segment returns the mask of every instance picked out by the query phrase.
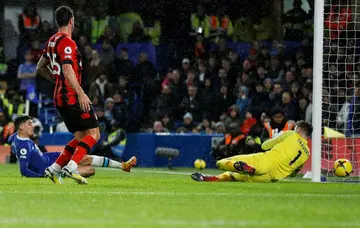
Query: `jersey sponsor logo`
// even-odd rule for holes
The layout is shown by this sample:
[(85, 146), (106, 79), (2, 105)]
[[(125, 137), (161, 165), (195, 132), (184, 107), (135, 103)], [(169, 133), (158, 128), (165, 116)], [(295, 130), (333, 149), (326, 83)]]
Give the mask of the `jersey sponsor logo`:
[(20, 158), (26, 158), (27, 152), (28, 151), (24, 148), (22, 148), (19, 153), (20, 153)]
[(65, 55), (65, 57), (63, 58), (67, 59), (71, 59), (71, 56), (69, 55)]
[(66, 46), (64, 50), (65, 54), (71, 54), (72, 52), (72, 51), (71, 47), (67, 46), (67, 48)]
[(55, 42), (49, 42), (48, 46), (51, 47), (55, 47), (56, 42), (55, 44)]

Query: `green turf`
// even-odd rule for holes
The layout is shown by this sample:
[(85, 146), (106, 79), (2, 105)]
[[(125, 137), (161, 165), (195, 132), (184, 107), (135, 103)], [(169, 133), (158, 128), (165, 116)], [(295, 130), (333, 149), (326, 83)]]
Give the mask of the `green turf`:
[[(20, 178), (17, 166), (12, 165), (0, 166), (0, 227), (58, 227), (248, 227), (293, 227), (317, 227), (360, 227), (359, 213), (360, 209), (360, 184), (316, 184), (307, 182), (287, 181), (276, 183), (200, 183), (192, 181), (187, 173), (194, 170), (186, 169), (171, 171), (164, 169), (136, 169), (131, 173), (126, 173), (116, 170), (97, 170), (97, 175), (89, 179), (89, 185), (85, 186), (77, 185), (67, 178), (64, 185), (54, 185), (47, 179), (34, 179)], [(218, 172), (213, 170), (204, 170), (204, 172)]]

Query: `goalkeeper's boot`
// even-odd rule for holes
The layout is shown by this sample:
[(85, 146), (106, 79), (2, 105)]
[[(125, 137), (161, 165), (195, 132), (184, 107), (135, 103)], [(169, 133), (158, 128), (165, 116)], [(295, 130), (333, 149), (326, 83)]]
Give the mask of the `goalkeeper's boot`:
[(205, 177), (202, 173), (196, 172), (192, 174), (191, 173), (191, 178), (196, 181), (205, 181), (204, 178), (205, 180), (204, 176)]
[(233, 165), (236, 170), (244, 174), (250, 175), (254, 175), (256, 171), (257, 170), (253, 167), (244, 162), (240, 161), (238, 161), (233, 164), (235, 165)]
[(62, 172), (62, 176), (66, 176), (71, 178), (75, 180), (78, 184), (88, 184), (87, 180), (79, 174), (78, 170), (77, 169), (75, 170), (70, 170), (69, 167), (65, 166), (64, 168), (63, 166)]
[(133, 165), (134, 167), (137, 163), (137, 158), (134, 156), (132, 157), (128, 160), (126, 162), (122, 162), (122, 170), (126, 172), (130, 172)]
[(49, 168), (46, 168), (44, 172), (44, 176), (50, 179), (51, 179), (54, 184), (63, 184), (63, 181), (61, 176), (61, 172), (58, 172), (54, 171), (51, 167), (47, 167)]

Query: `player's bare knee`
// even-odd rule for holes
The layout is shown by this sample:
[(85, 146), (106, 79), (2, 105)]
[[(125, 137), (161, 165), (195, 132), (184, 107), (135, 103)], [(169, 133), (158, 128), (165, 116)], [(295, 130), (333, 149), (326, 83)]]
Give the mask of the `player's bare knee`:
[(95, 170), (92, 166), (88, 166), (85, 168), (87, 169), (82, 172), (84, 173), (79, 173), (84, 177), (89, 177), (95, 175)]
[(91, 166), (89, 168), (89, 176), (91, 176), (95, 175), (95, 168)]

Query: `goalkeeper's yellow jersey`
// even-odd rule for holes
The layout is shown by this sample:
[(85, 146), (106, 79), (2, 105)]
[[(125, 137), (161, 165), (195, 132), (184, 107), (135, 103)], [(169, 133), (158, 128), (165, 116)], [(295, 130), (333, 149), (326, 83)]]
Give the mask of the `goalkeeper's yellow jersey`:
[(271, 167), (270, 172), (271, 178), (278, 180), (284, 178), (288, 176), (297, 169), (301, 168), (308, 159), (310, 155), (310, 151), (307, 144), (307, 140), (294, 131), (286, 131), (281, 135), (275, 138), (265, 141), (262, 145), (262, 149), (266, 151), (265, 155), (267, 161), (272, 163), (268, 165)]

